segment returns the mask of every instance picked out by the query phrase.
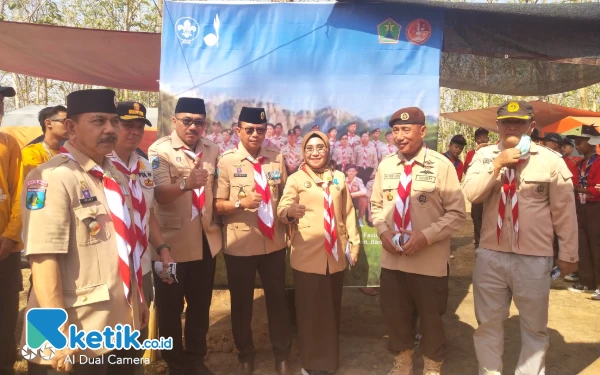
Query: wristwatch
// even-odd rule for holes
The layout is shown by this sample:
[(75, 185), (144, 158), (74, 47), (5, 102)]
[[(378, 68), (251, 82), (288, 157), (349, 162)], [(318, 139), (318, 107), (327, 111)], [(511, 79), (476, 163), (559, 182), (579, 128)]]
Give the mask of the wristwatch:
[(241, 204), (241, 200), (239, 198), (235, 203), (235, 205), (234, 203), (235, 208), (240, 208)]
[(187, 177), (183, 177), (183, 178), (180, 184), (180, 189), (182, 190), (186, 190), (186, 183)]
[(170, 252), (171, 250), (170, 245), (168, 243), (164, 243), (157, 247), (156, 250), (157, 253), (160, 257), (161, 250), (165, 248), (168, 248)]

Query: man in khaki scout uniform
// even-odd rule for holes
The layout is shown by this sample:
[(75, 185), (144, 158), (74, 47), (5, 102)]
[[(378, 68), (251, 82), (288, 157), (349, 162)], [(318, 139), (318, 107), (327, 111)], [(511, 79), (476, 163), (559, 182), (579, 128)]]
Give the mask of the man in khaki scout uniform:
[[(155, 206), (153, 171), (148, 160), (138, 155), (136, 151), (143, 137), (146, 126), (152, 126), (151, 122), (146, 118), (146, 108), (143, 104), (136, 102), (120, 102), (117, 107), (117, 112), (120, 122), (118, 139), (113, 152), (107, 155), (127, 183), (131, 190), (131, 197), (135, 214), (136, 231), (143, 239), (136, 250), (142, 252), (140, 270), (143, 280), (143, 290), (145, 302), (148, 307), (154, 298), (152, 275), (151, 255), (157, 248), (161, 248), (160, 257), (162, 263), (167, 265), (172, 262), (170, 251), (162, 236), (159, 223), (154, 213), (154, 204)], [(148, 338), (148, 328), (140, 332), (140, 342)], [(141, 356), (144, 354), (144, 350), (140, 350), (137, 355)], [(137, 369), (143, 373), (143, 365)]]
[(341, 171), (345, 173), (346, 171), (346, 166), (353, 163), (354, 154), (353, 149), (348, 143), (348, 134), (343, 134), (340, 138), (339, 143), (333, 150), (331, 158), (336, 164), (336, 168)]
[[(65, 123), (70, 138), (61, 150), (62, 154), (33, 170), (26, 178), (21, 196), (21, 206), (23, 214), (25, 250), (30, 259), (33, 285), (27, 308), (62, 308), (68, 312), (68, 320), (60, 329), (68, 337), (68, 327), (72, 324), (87, 332), (126, 324), (139, 331), (148, 324), (148, 310), (140, 295), (141, 280), (135, 278), (133, 254), (127, 255), (127, 248), (123, 246), (128, 233), (113, 224), (126, 213), (133, 218), (132, 202), (127, 183), (105, 155), (113, 151), (118, 135), (119, 120), (115, 112), (115, 93), (111, 90), (82, 90), (67, 95), (68, 114)], [(134, 374), (135, 364), (119, 365), (111, 364), (105, 359), (103, 364), (77, 364), (81, 354), (91, 358), (111, 352), (108, 348), (75, 352), (68, 348), (57, 350), (52, 361), (44, 360), (41, 353), (29, 361), (29, 374), (45, 374), (50, 364), (59, 371), (69, 371), (72, 367), (75, 374)], [(114, 350), (111, 354), (124, 358), (136, 357), (134, 350)], [(64, 359), (74, 353), (76, 361), (74, 365)], [(21, 345), (25, 346), (25, 333)], [(125, 221), (125, 227), (132, 224)]]
[[(19, 292), (23, 289), (20, 262), (22, 245), (21, 236), (22, 226), (20, 204), (20, 196), (23, 178), (22, 173), (22, 159), (19, 145), (15, 138), (5, 133), (0, 133), (0, 282), (2, 286), (0, 290), (0, 302), (2, 306), (0, 310), (0, 374), (14, 374), (13, 368), (16, 358), (15, 328), (17, 324), (19, 311)], [(4, 97), (14, 97), (16, 93), (12, 87), (0, 87), (0, 124), (4, 113)]]
[(302, 153), (301, 146), (296, 143), (296, 134), (294, 130), (288, 130), (288, 139), (287, 143), (281, 147), (281, 152), (284, 158), (284, 159), (288, 174), (295, 172), (300, 164), (302, 160)]
[[(465, 176), (473, 160), (476, 151), (483, 147), (487, 146), (489, 141), (489, 131), (486, 129), (481, 127), (475, 130), (474, 134), (476, 146), (475, 149), (468, 151), (465, 158), (464, 167), (464, 172)], [(479, 246), (480, 236), (483, 217), (483, 203), (473, 203), (471, 206), (471, 217), (473, 222), (474, 232), (474, 244), (476, 250)]]
[(479, 374), (500, 374), (503, 368), (502, 357), (504, 342), (503, 321), (508, 318), (512, 299), (519, 311), (521, 328), (521, 349), (516, 374), (545, 374), (545, 358), (549, 343), (547, 329), (551, 271), (553, 267), (553, 238), (556, 231), (560, 248), (557, 263), (563, 277), (576, 270), (578, 258), (577, 247), (577, 223), (571, 173), (559, 155), (544, 147), (532, 143), (527, 134), (530, 128), (535, 126), (533, 108), (529, 103), (521, 101), (509, 101), (500, 106), (497, 113), (497, 123), (500, 139), (500, 143), (481, 148), (476, 152), (463, 183), (464, 194), (472, 203), (483, 203), (483, 223), (473, 276), (475, 310), (478, 326), (474, 334), (475, 349), (479, 365)]
[(354, 163), (357, 167), (358, 177), (365, 183), (369, 181), (371, 175), (376, 168), (379, 162), (377, 148), (373, 143), (369, 141), (369, 132), (364, 130), (361, 134), (360, 143), (354, 146), (353, 153), (354, 159)]
[(465, 203), (454, 167), (444, 156), (426, 147), (423, 142), (426, 132), (425, 115), (418, 107), (402, 108), (392, 115), (389, 122), (398, 151), (385, 157), (378, 167), (371, 198), (373, 222), (382, 241), (381, 276), (380, 287), (382, 313), (391, 332), (388, 347), (394, 356), (394, 366), (388, 375), (413, 375), (413, 351), (416, 323), (418, 317), (422, 336), (420, 350), (424, 358), (424, 374), (430, 375), (439, 374), (447, 352), (442, 316), (446, 311), (448, 295), (448, 262), (450, 254), (450, 235), (459, 229), (465, 218)]
[[(176, 265), (176, 282), (162, 283), (163, 273), (154, 273), (160, 337), (173, 337), (174, 348), (162, 353), (171, 374), (213, 374), (203, 363), (207, 350), (206, 341), (216, 262), (215, 256), (222, 249), (222, 235), (213, 215), (213, 186), (215, 177), (215, 168), (219, 152), (218, 145), (200, 137), (206, 126), (206, 114), (204, 100), (195, 98), (179, 98), (172, 121), (174, 129), (171, 134), (156, 141), (149, 149), (149, 156), (154, 175), (156, 204), (155, 211), (164, 239), (170, 245), (163, 245), (170, 249), (172, 258)], [(187, 303), (185, 331), (185, 352), (181, 341), (182, 333), (181, 315), (184, 307), (184, 298)], [(160, 261), (158, 253), (153, 252), (153, 261)], [(162, 251), (162, 246), (155, 250)]]
[(231, 294), (231, 315), (233, 335), (239, 354), (238, 374), (252, 374), (256, 352), (253, 344), (251, 326), (255, 277), (258, 270), (265, 295), (269, 325), (269, 334), (273, 348), (276, 369), (279, 374), (291, 374), (287, 361), (289, 357), (292, 340), (291, 326), (284, 285), (285, 281), (286, 238), (283, 225), (277, 218), (276, 210), (287, 178), (283, 157), (277, 150), (262, 147), (267, 121), (264, 109), (243, 107), (239, 117), (239, 125), (236, 131), (240, 137), (240, 143), (237, 149), (226, 151), (219, 160), (215, 207), (217, 213), (224, 216), (225, 244), (224, 248), (229, 290)]

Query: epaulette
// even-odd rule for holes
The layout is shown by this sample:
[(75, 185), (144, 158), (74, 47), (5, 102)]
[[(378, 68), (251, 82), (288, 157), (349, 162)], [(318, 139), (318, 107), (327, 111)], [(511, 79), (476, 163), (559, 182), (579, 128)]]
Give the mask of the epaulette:
[(237, 152), (237, 148), (233, 148), (235, 149), (230, 149), (220, 154), (219, 153), (218, 161), (223, 157), (230, 154), (235, 154), (233, 153)]
[(395, 152), (390, 154), (389, 154), (385, 156), (382, 160), (384, 160), (391, 157), (396, 156), (397, 156), (397, 152)]
[(562, 158), (562, 154), (561, 154), (558, 152), (551, 149), (544, 145), (542, 145), (540, 146), (546, 149), (556, 156), (560, 158)]
[(170, 141), (171, 138), (170, 135), (168, 135), (160, 138), (153, 143), (150, 147), (155, 146), (157, 146), (167, 141)]
[(64, 154), (59, 155), (56, 155), (56, 157), (51, 158), (48, 162), (44, 163), (44, 166), (54, 169), (60, 166), (61, 165), (66, 163), (70, 161), (77, 163), (77, 162), (66, 155)]

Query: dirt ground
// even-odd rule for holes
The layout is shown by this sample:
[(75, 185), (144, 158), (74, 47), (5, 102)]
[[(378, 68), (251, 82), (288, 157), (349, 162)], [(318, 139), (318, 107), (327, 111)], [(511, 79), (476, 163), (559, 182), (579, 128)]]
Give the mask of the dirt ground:
[[(577, 374), (600, 356), (600, 302), (591, 300), (589, 294), (574, 294), (566, 290), (568, 283), (557, 281), (552, 284), (549, 319), (550, 346), (546, 363), (546, 374), (551, 375)], [(391, 367), (393, 357), (386, 351), (387, 337), (386, 329), (381, 313), (378, 297), (369, 297), (357, 290), (348, 288), (344, 290), (341, 322), (341, 366), (336, 375), (385, 375)], [(474, 312), (471, 274), (474, 262), (474, 252), (472, 236), (472, 225), (470, 218), (452, 240), (456, 249), (456, 259), (451, 260), (450, 292), (447, 312), (444, 317), (449, 353), (442, 372), (447, 375), (477, 374), (477, 365), (472, 337), (476, 324)], [(218, 375), (234, 374), (237, 362), (231, 331), (229, 295), (228, 291), (214, 291), (209, 334), (209, 353), (206, 360), (207, 365)], [(256, 290), (253, 322), (254, 342), (258, 352), (255, 364), (255, 374), (275, 375), (269, 341), (264, 297), (261, 290)], [(504, 358), (505, 374), (514, 373), (520, 349), (519, 317), (513, 304), (510, 317), (505, 323), (505, 353)], [(146, 374), (162, 374), (168, 372), (163, 360), (146, 367)], [(291, 361), (296, 374), (300, 373), (297, 348), (294, 344)], [(17, 374), (27, 373), (25, 360), (16, 364)], [(415, 374), (421, 373), (422, 361), (419, 357), (416, 363)], [(29, 270), (24, 270), (25, 291), (28, 286)], [(25, 292), (21, 296), (21, 309), (25, 308)], [(18, 329), (22, 327), (22, 317)]]

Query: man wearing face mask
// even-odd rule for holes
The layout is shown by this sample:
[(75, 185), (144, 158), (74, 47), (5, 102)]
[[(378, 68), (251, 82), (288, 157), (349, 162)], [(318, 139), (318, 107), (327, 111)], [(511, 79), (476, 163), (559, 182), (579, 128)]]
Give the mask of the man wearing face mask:
[(463, 183), (463, 189), (470, 202), (484, 204), (483, 222), (473, 275), (475, 313), (479, 325), (474, 334), (474, 340), (480, 375), (502, 373), (502, 357), (504, 342), (503, 321), (508, 318), (512, 299), (520, 313), (522, 347), (516, 370), (518, 374), (543, 374), (545, 370), (545, 358), (549, 343), (547, 329), (551, 271), (553, 267), (553, 243), (554, 231), (558, 237), (559, 249), (557, 264), (563, 277), (577, 270), (578, 257), (577, 246), (578, 242), (572, 176), (560, 155), (532, 142), (526, 133), (535, 125), (533, 108), (527, 101), (509, 101), (500, 106), (497, 113), (497, 120), (500, 142), (477, 151)]
[(239, 352), (238, 357), (239, 363), (237, 375), (249, 375), (253, 373), (256, 350), (253, 344), (251, 325), (255, 277), (258, 270), (265, 295), (269, 325), (269, 334), (275, 359), (275, 367), (278, 375), (291, 374), (288, 364), (292, 341), (292, 334), (285, 289), (286, 236), (283, 225), (277, 218), (276, 210), (287, 179), (284, 159), (279, 150), (263, 146), (267, 121), (264, 109), (242, 107), (236, 131), (240, 138), (238, 148), (227, 151), (220, 158), (218, 164), (219, 175), (215, 198), (215, 208), (217, 213), (224, 216), (225, 245), (224, 249), (228, 283), (231, 296), (231, 318), (234, 341)]
[[(215, 176), (215, 168), (219, 152), (218, 145), (200, 136), (206, 127), (206, 113), (204, 100), (196, 98), (179, 98), (172, 121), (174, 129), (171, 134), (156, 141), (149, 149), (149, 156), (154, 176), (156, 205), (154, 209), (166, 244), (157, 247), (152, 254), (152, 261), (164, 261), (163, 254), (167, 249), (176, 265), (175, 282), (165, 283), (163, 273), (154, 271), (154, 275), (159, 331), (161, 337), (173, 337), (174, 349), (162, 351), (162, 355), (168, 365), (170, 374), (191, 374), (212, 375), (204, 363), (204, 357), (207, 352), (206, 337), (209, 325), (209, 316), (216, 263), (215, 257), (222, 247), (222, 233), (213, 216), (213, 187)], [(185, 351), (182, 344), (182, 328), (181, 317), (184, 307), (186, 301)]]

